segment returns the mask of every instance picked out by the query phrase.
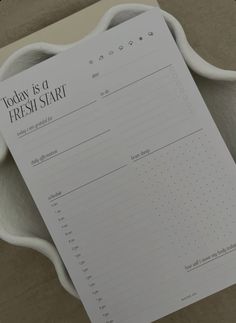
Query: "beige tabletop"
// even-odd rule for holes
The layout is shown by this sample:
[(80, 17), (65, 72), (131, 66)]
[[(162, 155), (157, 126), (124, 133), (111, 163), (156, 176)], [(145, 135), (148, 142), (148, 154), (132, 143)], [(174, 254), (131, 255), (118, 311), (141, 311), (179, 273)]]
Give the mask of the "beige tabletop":
[[(89, 320), (80, 302), (71, 296), (60, 286), (53, 266), (45, 257), (32, 250), (15, 247), (0, 241), (0, 323), (75, 323), (89, 323)], [(236, 70), (236, 0), (158, 0), (161, 7), (171, 13), (182, 23), (191, 44), (200, 55), (210, 62), (220, 67)], [(93, 0), (1, 0), (0, 5), (0, 47), (4, 46), (71, 14), (97, 1)], [(0, 62), (4, 60), (6, 56), (16, 48), (35, 39), (53, 42), (71, 42), (83, 36), (91, 30), (105, 10), (116, 3), (139, 2), (154, 4), (156, 0), (131, 1), (113, 0), (103, 0), (102, 4), (98, 3), (81, 13), (72, 16), (69, 20), (61, 22), (57, 25), (50, 26), (47, 30), (40, 31), (36, 36), (30, 36), (0, 51)], [(218, 293), (159, 320), (160, 323), (236, 323), (236, 285)], [(71, 33), (66, 30), (66, 25), (73, 29)], [(60, 33), (56, 32), (57, 28), (62, 28)]]

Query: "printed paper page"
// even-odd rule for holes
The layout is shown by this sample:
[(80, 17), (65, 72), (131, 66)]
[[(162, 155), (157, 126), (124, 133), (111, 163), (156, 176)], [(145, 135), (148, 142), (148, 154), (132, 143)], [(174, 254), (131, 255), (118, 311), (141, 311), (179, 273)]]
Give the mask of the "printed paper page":
[(96, 323), (139, 323), (150, 322), (235, 283), (236, 261), (236, 234), (235, 213), (236, 168), (235, 164), (222, 139), (162, 17), (159, 9), (155, 8), (101, 34), (81, 42), (73, 48), (1, 83), (0, 90), (0, 128), (30, 191), (53, 238), (66, 267), (92, 321)]

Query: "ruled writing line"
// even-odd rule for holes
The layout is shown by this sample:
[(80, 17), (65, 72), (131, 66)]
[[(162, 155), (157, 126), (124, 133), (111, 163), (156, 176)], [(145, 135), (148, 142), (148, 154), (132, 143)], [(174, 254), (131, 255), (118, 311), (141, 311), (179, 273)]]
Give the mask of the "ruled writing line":
[(134, 160), (132, 161), (134, 162), (138, 161), (143, 158), (147, 157), (152, 154), (161, 150), (169, 146), (182, 140), (199, 132), (203, 130), (203, 128), (201, 128), (191, 133), (176, 140), (166, 145), (154, 150), (149, 153)]
[(105, 95), (101, 98), (105, 98), (128, 87), (136, 83), (157, 73), (171, 66), (173, 64), (169, 64), (169, 65), (163, 67), (145, 76), (141, 78), (131, 82), (124, 86)]
[(36, 131), (41, 129), (42, 128), (47, 126), (59, 120), (83, 109), (95, 103), (98, 100), (93, 100), (95, 101), (91, 101), (91, 102), (76, 109), (53, 120), (52, 121), (45, 124), (40, 127), (36, 128), (31, 131), (27, 132), (24, 134), (20, 136), (17, 137), (20, 139)]
[(84, 184), (69, 191), (49, 201), (52, 202), (76, 191), (82, 188), (99, 180), (103, 178), (120, 170), (128, 165), (129, 164), (124, 164), (124, 165), (105, 174), (90, 181)]
[(107, 130), (83, 141), (69, 148), (54, 155), (39, 162), (31, 166), (37, 166), (53, 158), (58, 156), (75, 148), (83, 144), (88, 142), (101, 136), (111, 131), (111, 129), (107, 129)]
[(235, 249), (233, 249), (227, 252), (212, 259), (207, 261), (208, 262), (205, 262), (199, 265), (188, 270), (186, 271), (189, 272), (190, 272), (202, 266), (207, 264), (208, 263), (213, 261), (230, 253), (234, 251), (236, 251), (236, 247)]

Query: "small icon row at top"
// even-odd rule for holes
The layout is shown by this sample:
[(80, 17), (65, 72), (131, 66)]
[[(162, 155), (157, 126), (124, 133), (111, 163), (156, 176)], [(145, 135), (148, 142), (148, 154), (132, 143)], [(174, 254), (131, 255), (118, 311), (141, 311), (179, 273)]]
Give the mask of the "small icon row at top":
[[(118, 48), (119, 51), (121, 51), (125, 49), (125, 45), (119, 45)], [(133, 40), (129, 40), (128, 43), (129, 47), (130, 46), (134, 45), (135, 41)], [(113, 55), (116, 52), (113, 50), (109, 50), (108, 53), (109, 56)], [(105, 57), (102, 53), (98, 58), (99, 61), (102, 61)], [(146, 34), (149, 36), (154, 36), (154, 33), (151, 31)], [(144, 38), (144, 36), (141, 36), (137, 39), (140, 41), (142, 41)], [(94, 60), (90, 59), (89, 62), (89, 64), (93, 64), (94, 62)]]

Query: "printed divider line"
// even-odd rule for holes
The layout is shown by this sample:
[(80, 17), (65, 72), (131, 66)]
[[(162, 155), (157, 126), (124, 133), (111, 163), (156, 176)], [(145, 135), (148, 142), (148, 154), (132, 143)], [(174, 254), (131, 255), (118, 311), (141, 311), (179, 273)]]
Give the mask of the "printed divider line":
[(73, 149), (77, 147), (94, 139), (98, 138), (98, 137), (103, 135), (111, 131), (111, 129), (108, 129), (96, 135), (81, 142), (73, 146), (50, 157), (39, 162), (39, 163), (32, 165), (34, 167), (39, 165), (51, 159), (60, 155)]
[(201, 128), (197, 130), (178, 139), (174, 141), (169, 143), (170, 144), (166, 144), (166, 145), (154, 150), (149, 153), (134, 160), (133, 162), (136, 162), (143, 158), (147, 157), (152, 154), (161, 150), (169, 146), (182, 140), (199, 132), (203, 130), (203, 128)]
[(171, 66), (173, 64), (168, 64), (168, 65), (161, 68), (141, 78), (131, 82), (122, 87), (107, 94), (102, 97), (103, 98), (105, 98), (128, 87), (151, 76)]
[(232, 252), (236, 251), (236, 248), (235, 248), (231, 250), (230, 250), (227, 252), (212, 259), (207, 261), (208, 262), (205, 262), (199, 265), (188, 270), (186, 271), (189, 272), (190, 272), (194, 270), (207, 264), (208, 263), (213, 261), (226, 255), (231, 253)]
[(40, 127), (36, 128), (31, 131), (27, 132), (24, 134), (20, 136), (17, 137), (20, 139), (36, 131), (41, 129), (42, 128), (51, 124), (59, 120), (83, 109), (95, 103), (96, 102), (98, 101), (96, 100), (94, 100), (74, 110), (59, 117), (53, 120), (52, 121), (45, 124)]
[(139, 56), (135, 58), (131, 57), (133, 58), (126, 63), (121, 65), (120, 65), (108, 72), (101, 74), (100, 79), (114, 73), (118, 70), (120, 71), (121, 69), (126, 67), (129, 66), (130, 66), (136, 63), (142, 59), (148, 56), (149, 56), (154, 53), (157, 53), (157, 50), (155, 49), (148, 52), (143, 55)]
[(128, 165), (129, 164), (125, 164), (121, 166), (120, 167), (113, 170), (105, 174), (90, 181), (65, 193), (49, 201), (50, 203), (67, 195), (82, 188), (99, 180), (107, 176), (120, 170)]

